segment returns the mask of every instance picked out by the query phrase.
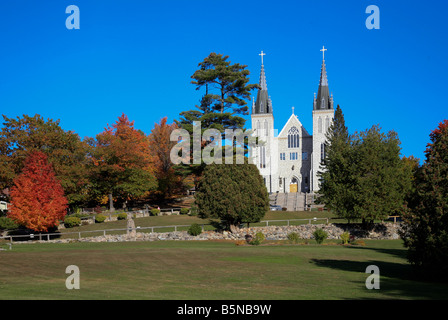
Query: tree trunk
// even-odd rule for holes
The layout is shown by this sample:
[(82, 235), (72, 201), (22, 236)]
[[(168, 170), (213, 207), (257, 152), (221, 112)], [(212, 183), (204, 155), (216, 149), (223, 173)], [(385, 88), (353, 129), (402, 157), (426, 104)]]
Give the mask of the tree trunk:
[(110, 212), (114, 212), (115, 210), (113, 202), (113, 196), (111, 192), (108, 196), (109, 196), (109, 210)]

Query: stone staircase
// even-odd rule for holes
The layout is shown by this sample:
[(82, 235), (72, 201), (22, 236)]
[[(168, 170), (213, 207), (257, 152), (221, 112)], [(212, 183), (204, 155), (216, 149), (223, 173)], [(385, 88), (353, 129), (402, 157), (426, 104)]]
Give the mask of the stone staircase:
[(305, 211), (305, 207), (306, 193), (297, 192), (295, 193), (274, 193), (270, 194), (270, 203), (274, 205), (279, 205), (284, 208), (288, 211)]

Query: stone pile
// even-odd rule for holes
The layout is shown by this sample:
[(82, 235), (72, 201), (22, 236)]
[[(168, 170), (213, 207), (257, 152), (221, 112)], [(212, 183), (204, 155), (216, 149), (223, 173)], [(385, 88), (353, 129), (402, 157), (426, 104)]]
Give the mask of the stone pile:
[(358, 239), (399, 239), (400, 224), (385, 223), (376, 224), (370, 231), (365, 231), (359, 225), (337, 224), (321, 224), (315, 225), (311, 224), (294, 226), (273, 226), (261, 227), (241, 228), (238, 232), (234, 233), (226, 231), (221, 232), (213, 231), (205, 231), (197, 236), (191, 236), (185, 231), (181, 231), (161, 233), (152, 233), (132, 232), (127, 234), (117, 235), (106, 235), (94, 237), (88, 237), (76, 239), (56, 239), (48, 241), (37, 241), (40, 242), (54, 242), (58, 243), (79, 242), (113, 242), (136, 241), (150, 241), (173, 240), (187, 241), (188, 240), (244, 240), (247, 233), (254, 236), (258, 232), (262, 232), (265, 236), (266, 240), (286, 240), (288, 235), (294, 232), (298, 234), (300, 239), (313, 239), (313, 233), (316, 229), (321, 228), (328, 233), (328, 239), (339, 239), (341, 234), (346, 231), (351, 235)]

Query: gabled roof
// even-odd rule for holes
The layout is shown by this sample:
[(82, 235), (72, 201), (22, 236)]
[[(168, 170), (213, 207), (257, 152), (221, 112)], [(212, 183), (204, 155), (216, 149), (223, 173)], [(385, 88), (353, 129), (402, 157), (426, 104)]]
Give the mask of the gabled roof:
[(283, 137), (287, 137), (289, 127), (296, 126), (300, 128), (302, 133), (302, 136), (310, 136), (309, 134), (303, 126), (296, 115), (294, 114), (292, 114), (280, 132), (278, 136), (279, 138)]

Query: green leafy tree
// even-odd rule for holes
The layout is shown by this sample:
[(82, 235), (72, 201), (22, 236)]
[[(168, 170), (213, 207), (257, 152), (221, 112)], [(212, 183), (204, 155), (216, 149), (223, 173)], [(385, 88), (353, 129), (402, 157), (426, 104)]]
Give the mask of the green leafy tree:
[(353, 157), (355, 162), (353, 174), (354, 174), (355, 188), (353, 195), (355, 197), (354, 216), (362, 219), (364, 224), (371, 224), (375, 220), (382, 220), (391, 215), (402, 213), (406, 196), (411, 188), (412, 172), (404, 164), (400, 157), (400, 142), (397, 135), (394, 131), (390, 131), (386, 134), (381, 132), (378, 126), (373, 127), (357, 135), (353, 143), (354, 151)]
[(91, 159), (92, 163), (90, 170), (90, 176), (94, 190), (98, 193), (98, 196), (107, 194), (109, 198), (109, 206), (111, 211), (116, 210), (113, 203), (114, 199), (122, 203), (124, 208), (128, 201), (144, 195), (157, 187), (157, 182), (154, 176), (153, 162), (151, 157), (149, 140), (144, 133), (134, 128), (134, 122), (129, 120), (125, 114), (121, 115), (113, 126), (107, 126), (103, 132), (97, 135)]
[(211, 164), (206, 167), (199, 183), (195, 198), (195, 203), (198, 208), (200, 216), (204, 218), (220, 218), (222, 221), (230, 230), (235, 231), (240, 223), (246, 223), (259, 222), (264, 216), (269, 208), (269, 199), (268, 194), (258, 170), (255, 165), (249, 164), (227, 164), (225, 165)]
[(406, 197), (411, 189), (412, 173), (411, 166), (407, 165), (400, 157), (400, 142), (395, 132), (382, 133), (379, 127), (375, 126), (365, 131), (350, 136), (346, 127), (342, 112), (339, 106), (336, 110), (334, 121), (327, 135), (326, 155), (319, 173), (321, 181), (321, 188), (319, 201), (325, 205), (339, 216), (350, 221), (361, 220), (366, 228), (376, 220), (382, 220), (393, 214), (401, 213), (405, 204)]
[(0, 132), (0, 188), (5, 188), (12, 187), (14, 179), (20, 174), (24, 166), (25, 159), (34, 151), (40, 151), (45, 153), (48, 157), (48, 161), (52, 164), (57, 178), (60, 182), (63, 188), (70, 205), (81, 203), (87, 200), (88, 192), (87, 155), (89, 151), (89, 147), (87, 143), (81, 140), (79, 136), (72, 131), (66, 131), (61, 128), (59, 120), (43, 119), (39, 114), (33, 116), (23, 115), (23, 117), (9, 118), (3, 115), (3, 126)]
[(448, 120), (444, 120), (430, 135), (430, 141), (425, 152), (427, 161), (417, 170), (415, 181), (415, 190), (413, 198), (410, 204), (410, 208), (404, 215), (404, 229), (402, 237), (408, 250), (408, 261), (422, 271), (422, 275), (426, 275), (448, 279), (448, 164)]

